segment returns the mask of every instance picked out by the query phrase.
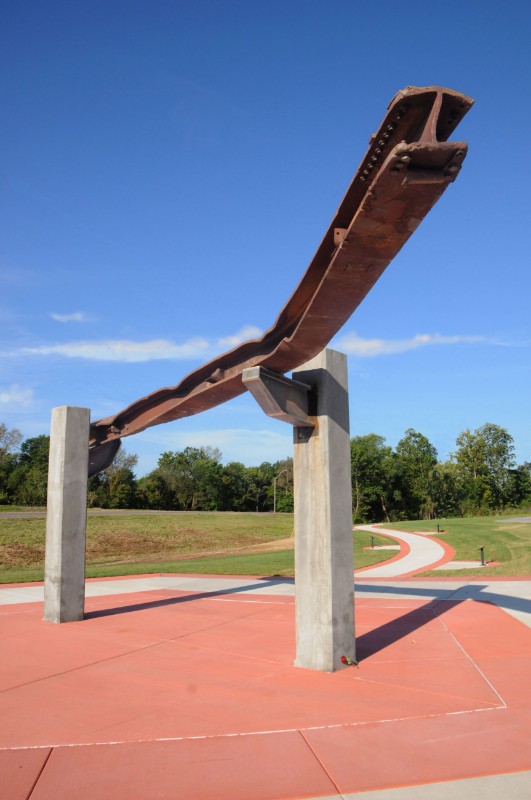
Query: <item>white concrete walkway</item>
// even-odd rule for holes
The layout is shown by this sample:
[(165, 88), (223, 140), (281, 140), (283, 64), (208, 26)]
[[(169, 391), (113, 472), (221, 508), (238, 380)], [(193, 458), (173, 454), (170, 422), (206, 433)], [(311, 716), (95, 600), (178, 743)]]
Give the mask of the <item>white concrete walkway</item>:
[[(105, 595), (121, 594), (125, 592), (139, 592), (157, 589), (175, 589), (194, 592), (213, 592), (226, 590), (230, 584), (230, 591), (238, 591), (285, 595), (293, 594), (294, 588), (293, 580), (278, 578), (249, 580), (248, 578), (202, 577), (180, 575), (174, 576), (139, 578), (133, 576), (125, 580), (121, 579), (96, 581), (88, 580), (85, 585), (85, 594), (87, 598)], [(390, 536), (406, 543), (410, 549), (409, 553), (402, 558), (392, 562), (356, 570), (356, 578), (391, 578), (406, 575), (416, 570), (428, 568), (445, 556), (445, 549), (438, 543), (423, 535), (386, 529)], [(27, 584), (22, 586), (4, 586), (0, 588), (0, 605), (6, 605), (33, 602), (41, 602), (43, 598), (43, 586)], [(355, 528), (381, 534), (383, 530), (377, 526), (369, 525), (360, 525)]]
[[(85, 584), (85, 597), (89, 598), (139, 592), (173, 590), (206, 593), (214, 592), (223, 593), (251, 592), (256, 594), (279, 595), (291, 595), (295, 592), (293, 579), (271, 578), (246, 578), (201, 576), (171, 575), (163, 576), (153, 575), (146, 577), (133, 577), (98, 580), (87, 580)], [(42, 602), (44, 598), (44, 586), (40, 584), (11, 587), (7, 585), (0, 587), (0, 606), (36, 602)]]
[[(493, 603), (531, 628), (531, 580), (515, 579), (486, 579), (471, 583), (462, 578), (454, 580), (420, 579), (389, 581), (378, 583), (363, 580), (365, 573), (361, 570), (356, 576), (356, 599), (422, 599), (428, 602), (433, 599), (462, 601), (468, 599)], [(239, 578), (222, 576), (217, 577), (205, 576), (168, 575), (162, 576), (155, 575), (146, 577), (134, 577), (122, 579), (90, 580), (86, 582), (86, 598), (144, 592), (152, 592), (153, 601), (166, 597), (164, 592), (170, 590), (194, 593), (216, 593), (222, 601), (224, 595), (238, 594), (247, 596), (249, 602), (253, 602), (253, 595), (272, 595), (277, 598), (273, 602), (282, 602), (282, 596), (293, 597), (295, 588), (293, 579), (246, 577)], [(12, 613), (8, 606), (43, 601), (43, 585), (0, 586), (0, 616)], [(14, 613), (25, 613), (19, 609)]]
[(392, 562), (361, 569), (356, 572), (359, 577), (381, 578), (396, 577), (422, 569), (428, 569), (446, 556), (446, 551), (438, 542), (424, 535), (402, 531), (386, 529), (373, 525), (358, 525), (354, 528), (379, 534), (387, 534), (393, 538), (402, 541), (410, 548), (409, 553), (402, 558)]

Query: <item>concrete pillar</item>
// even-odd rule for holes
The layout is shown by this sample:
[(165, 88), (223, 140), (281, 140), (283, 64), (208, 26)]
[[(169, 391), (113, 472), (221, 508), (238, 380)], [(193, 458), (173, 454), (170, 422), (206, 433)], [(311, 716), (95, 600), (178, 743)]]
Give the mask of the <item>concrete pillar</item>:
[(52, 409), (47, 507), (44, 593), (44, 619), (55, 623), (82, 620), (84, 615), (85, 573), (85, 549), (89, 424), (90, 413), (88, 409), (65, 406)]
[(352, 507), (347, 363), (345, 354), (327, 349), (293, 373), (293, 379), (310, 385), (317, 400), (316, 419), (316, 428), (294, 428), (295, 580), (296, 612), (296, 666), (331, 672), (341, 667), (341, 655), (355, 660), (353, 553)]

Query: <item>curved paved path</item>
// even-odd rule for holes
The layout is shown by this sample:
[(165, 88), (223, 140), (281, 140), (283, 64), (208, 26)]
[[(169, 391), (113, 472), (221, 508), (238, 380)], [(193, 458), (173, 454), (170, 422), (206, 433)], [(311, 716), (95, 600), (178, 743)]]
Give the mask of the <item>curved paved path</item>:
[(358, 570), (356, 572), (359, 577), (384, 578), (406, 575), (421, 569), (428, 569), (436, 564), (440, 564), (443, 559), (450, 560), (451, 556), (439, 542), (422, 534), (386, 529), (373, 525), (358, 525), (354, 528), (380, 534), (385, 534), (406, 544), (409, 548), (409, 552), (402, 558)]

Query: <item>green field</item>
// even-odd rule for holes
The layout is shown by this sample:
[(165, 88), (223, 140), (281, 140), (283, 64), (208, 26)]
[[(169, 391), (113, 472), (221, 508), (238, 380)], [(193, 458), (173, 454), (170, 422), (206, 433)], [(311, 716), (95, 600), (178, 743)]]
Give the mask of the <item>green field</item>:
[[(86, 573), (88, 577), (167, 572), (221, 574), (277, 575), (290, 576), (294, 575), (293, 556), (293, 514), (216, 513), (188, 513), (165, 515), (134, 512), (96, 516), (89, 515), (87, 522), (87, 562)], [(43, 579), (45, 528), (45, 519), (3, 518), (0, 514), (0, 583), (38, 581)], [(355, 562), (357, 567), (367, 566), (393, 556), (393, 552), (363, 549), (371, 545), (371, 534), (357, 530), (354, 536)], [(389, 538), (375, 535), (375, 544), (388, 543)]]
[[(441, 532), (439, 537), (455, 549), (455, 560), (478, 561), (478, 569), (426, 571), (421, 575), (426, 576), (474, 576), (478, 575), (489, 576), (531, 576), (531, 524), (511, 522), (510, 517), (475, 517), (473, 518), (451, 518), (432, 521), (409, 521), (386, 524), (381, 527), (407, 531), (433, 531), (433, 535), (437, 538), (437, 524)], [(481, 568), (479, 549), (483, 545), (486, 566)], [(500, 562), (498, 566), (487, 562)]]

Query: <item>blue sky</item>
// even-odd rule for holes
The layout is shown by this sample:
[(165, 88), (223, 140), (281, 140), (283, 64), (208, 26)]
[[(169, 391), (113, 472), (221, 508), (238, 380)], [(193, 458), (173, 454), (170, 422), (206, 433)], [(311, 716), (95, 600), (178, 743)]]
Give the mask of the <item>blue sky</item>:
[[(514, 438), (518, 463), (531, 459), (531, 335), (529, 254), (531, 153), (527, 140), (531, 124), (529, 39), (531, 4), (482, 0), (367, 4), (354, 0), (241, 2), (161, 0), (1, 1), (0, 37), (2, 127), (0, 131), (0, 420), (29, 437), (48, 432), (51, 407), (67, 404), (90, 407), (93, 420), (112, 414), (156, 388), (172, 385), (211, 356), (268, 328), (303, 274), (392, 96), (406, 85), (443, 85), (473, 96), (475, 104), (452, 138), (470, 142), (464, 169), (331, 345), (349, 354), (351, 435), (379, 432), (393, 447), (410, 426), (426, 435), (445, 459), (461, 431), (492, 422), (507, 428)], [(224, 461), (239, 460), (251, 465), (291, 454), (291, 429), (264, 416), (248, 393), (219, 408), (124, 440), (125, 450), (139, 454), (138, 475), (153, 469), (161, 452), (208, 444), (221, 448)]]

